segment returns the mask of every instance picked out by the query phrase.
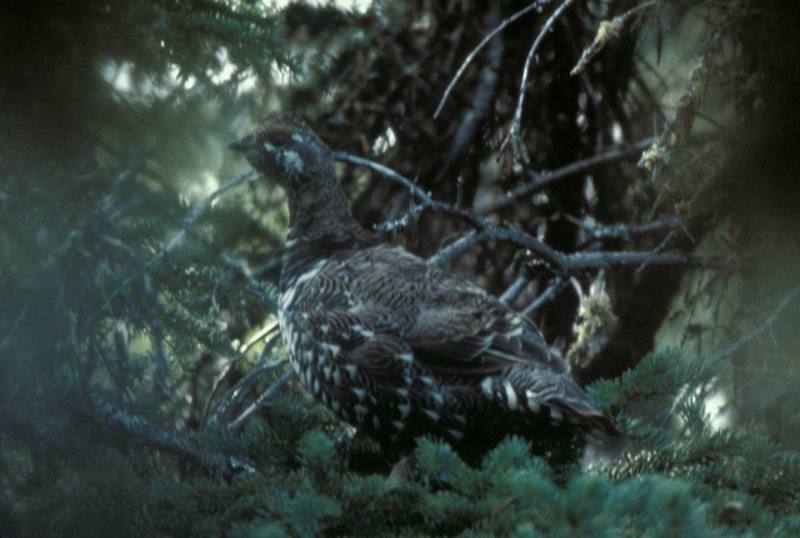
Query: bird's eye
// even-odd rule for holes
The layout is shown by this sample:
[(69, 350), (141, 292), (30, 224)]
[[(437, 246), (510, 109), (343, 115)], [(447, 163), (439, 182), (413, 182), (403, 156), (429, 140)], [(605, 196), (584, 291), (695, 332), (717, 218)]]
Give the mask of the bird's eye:
[(291, 138), (289, 133), (280, 132), (273, 135), (275, 136), (270, 137), (270, 142), (275, 146), (281, 148), (287, 146), (291, 143)]

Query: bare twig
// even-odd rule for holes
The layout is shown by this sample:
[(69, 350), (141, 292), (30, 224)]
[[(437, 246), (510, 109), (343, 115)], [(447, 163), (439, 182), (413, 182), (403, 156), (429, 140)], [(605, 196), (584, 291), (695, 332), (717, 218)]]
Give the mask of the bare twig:
[[(666, 249), (675, 236), (676, 234), (674, 229), (669, 232), (655, 248), (651, 250), (651, 255), (656, 255)], [(650, 257), (649, 259), (644, 260), (641, 265), (637, 269), (635, 275), (638, 277), (647, 267), (650, 263)]]
[(278, 394), (281, 389), (286, 385), (294, 373), (288, 370), (270, 386), (235, 419), (228, 424), (227, 428), (231, 431), (235, 431), (239, 429), (244, 422), (248, 418), (266, 402)]
[(548, 33), (553, 24), (561, 15), (575, 0), (564, 0), (554, 11), (551, 15), (545, 22), (530, 48), (524, 65), (517, 104), (509, 136), (511, 140), (514, 164), (515, 168), (519, 166), (522, 171), (521, 165), (528, 160), (523, 156), (520, 138), (521, 123), (524, 100), (526, 92), (530, 67), (533, 59), (546, 33)]
[(567, 255), (561, 268), (566, 272), (574, 272), (587, 269), (594, 269), (625, 265), (637, 265), (646, 261), (652, 264), (671, 265), (679, 265), (697, 263), (697, 259), (679, 252), (665, 252), (658, 255), (648, 251), (597, 251), (595, 252), (583, 252)]
[(682, 253), (672, 252), (657, 254), (650, 252), (627, 251), (615, 252), (583, 252), (572, 254), (566, 254), (554, 249), (538, 239), (516, 228), (492, 226), (484, 217), (472, 211), (436, 201), (409, 180), (393, 170), (381, 164), (337, 151), (335, 155), (337, 159), (365, 166), (377, 171), (405, 186), (424, 203), (422, 209), (414, 210), (415, 214), (423, 210), (428, 210), (441, 213), (455, 217), (473, 226), (476, 230), (442, 250), (428, 260), (430, 264), (441, 265), (453, 257), (480, 242), (488, 240), (510, 242), (526, 248), (560, 272), (574, 272), (588, 269), (622, 265), (639, 264), (644, 262), (664, 264), (684, 264), (693, 261), (690, 257)]
[(185, 238), (198, 219), (210, 209), (221, 195), (255, 176), (255, 172), (251, 170), (240, 175), (228, 181), (208, 196), (190, 212), (189, 216), (184, 221), (181, 229), (169, 242), (162, 250), (159, 254), (147, 262), (146, 267), (150, 267), (156, 263), (162, 258), (176, 249), (177, 247)]
[(10, 346), (16, 332), (23, 321), (27, 316), (30, 306), (30, 302), (27, 302), (22, 308), (12, 324), (6, 335), (0, 343), (0, 350), (3, 350)]
[(623, 223), (609, 224), (593, 223), (567, 216), (567, 219), (583, 229), (588, 234), (594, 239), (629, 239), (634, 236), (651, 233), (663, 230), (675, 230), (683, 227), (681, 220), (676, 217), (669, 217), (639, 224), (621, 224)]
[(523, 185), (481, 208), (478, 208), (478, 212), (484, 215), (493, 213), (510, 205), (520, 198), (532, 194), (541, 190), (558, 180), (580, 173), (600, 165), (622, 160), (626, 158), (640, 155), (641, 151), (651, 146), (657, 140), (654, 138), (648, 138), (637, 142), (627, 147), (619, 148), (613, 148), (590, 157), (576, 161), (552, 171), (539, 174), (531, 173), (531, 183)]
[[(487, 60), (480, 73), (479, 82), (471, 102), (471, 106), (461, 114), (461, 119), (452, 139), (451, 145), (444, 163), (441, 167), (434, 182), (448, 173), (452, 165), (457, 161), (473, 138), (490, 109), (496, 92), (497, 82), (499, 77), (498, 72), (502, 59), (504, 46), (502, 37), (498, 37), (490, 45), (487, 54)], [(488, 21), (491, 26), (496, 26), (500, 19), (501, 13), (501, 2), (490, 2)]]
[(394, 232), (406, 228), (411, 222), (413, 217), (415, 217), (429, 207), (428, 205), (415, 205), (408, 211), (399, 217), (391, 220), (380, 223), (374, 225), (374, 230), (382, 232)]
[(504, 21), (482, 39), (480, 43), (470, 52), (447, 87), (433, 115), (434, 120), (438, 117), (442, 110), (450, 94), (458, 81), (468, 66), (487, 43), (509, 25), (526, 14), (542, 6), (545, 2), (538, 0), (528, 6), (518, 11)]
[(530, 316), (543, 305), (553, 298), (564, 282), (561, 277), (555, 277), (547, 288), (530, 304), (526, 308), (522, 310), (522, 314), (526, 316)]
[(415, 196), (425, 203), (434, 204), (432, 198), (411, 181), (390, 168), (371, 160), (346, 153), (338, 151), (333, 153), (335, 159), (343, 162), (347, 162), (365, 167), (374, 170), (391, 179), (403, 185)]
[(634, 7), (610, 20), (603, 20), (598, 27), (594, 40), (589, 46), (585, 48), (579, 60), (569, 74), (573, 76), (582, 73), (590, 61), (609, 43), (619, 38), (628, 19), (633, 15), (656, 4), (657, 0), (650, 0)]
[(771, 332), (774, 324), (781, 313), (796, 297), (800, 292), (800, 285), (796, 285), (784, 296), (775, 309), (764, 321), (764, 322), (737, 341), (731, 344), (717, 354), (717, 358), (723, 358), (735, 354), (751, 344), (757, 338), (765, 332)]
[[(276, 324), (261, 331), (257, 334), (248, 342), (242, 346), (235, 357), (228, 361), (223, 370), (214, 382), (211, 392), (206, 402), (203, 414), (203, 423), (207, 422), (209, 415), (211, 406), (222, 383), (227, 376), (232, 370), (233, 366), (239, 362), (246, 354), (249, 349), (259, 341), (265, 340), (265, 344), (256, 363), (258, 365), (262, 365), (265, 361), (266, 357), (273, 347), (274, 342), (278, 335), (277, 333), (279, 326)], [(259, 368), (257, 365), (251, 373)]]
[[(269, 363), (265, 360), (278, 340), (278, 333), (273, 333), (271, 338), (267, 338), (255, 366), (241, 379), (233, 386), (229, 388), (216, 404), (209, 410), (218, 387), (216, 383), (209, 398), (204, 416), (206, 422), (214, 424), (219, 422), (221, 417), (243, 397), (261, 374), (273, 371), (285, 364), (285, 360)], [(244, 352), (240, 352), (237, 357), (231, 360), (228, 366), (218, 380), (219, 384), (229, 372), (232, 365), (244, 356)]]
[(438, 266), (444, 265), (459, 254), (480, 243), (489, 239), (489, 235), (486, 231), (478, 232), (473, 230), (455, 241), (432, 256), (428, 258), (428, 263)]
[[(408, 188), (412, 195), (418, 198), (422, 203), (421, 207), (410, 210), (412, 216), (426, 210), (430, 210), (451, 215), (471, 223), (477, 227), (481, 227), (482, 218), (470, 211), (447, 204), (436, 201), (410, 180), (388, 167), (365, 158), (359, 157), (343, 152), (334, 152), (334, 157), (338, 160), (360, 165), (374, 170)], [(403, 217), (395, 221), (398, 227), (402, 225)], [(391, 223), (385, 226), (390, 227)]]
[(280, 369), (288, 363), (287, 358), (279, 361), (270, 363), (262, 363), (254, 368), (233, 387), (226, 392), (225, 395), (210, 414), (208, 422), (211, 424), (217, 424), (223, 421), (224, 415), (241, 401), (255, 383), (260, 375)]
[(250, 273), (254, 278), (258, 277), (269, 271), (276, 269), (282, 264), (284, 248), (272, 249), (275, 253), (256, 266), (250, 269)]
[(516, 298), (531, 280), (524, 270), (504, 292), (499, 298), (501, 302), (508, 304), (514, 301)]
[(480, 232), (472, 232), (446, 247), (430, 258), (428, 262), (434, 265), (442, 265), (460, 253), (483, 241), (500, 241), (512, 243), (526, 248), (549, 264), (558, 272), (569, 273), (592, 269), (623, 265), (637, 265), (645, 262), (660, 264), (687, 264), (697, 262), (694, 258), (679, 252), (667, 252), (659, 254), (640, 251), (597, 251), (566, 254), (556, 250), (530, 235), (515, 228), (488, 226)]

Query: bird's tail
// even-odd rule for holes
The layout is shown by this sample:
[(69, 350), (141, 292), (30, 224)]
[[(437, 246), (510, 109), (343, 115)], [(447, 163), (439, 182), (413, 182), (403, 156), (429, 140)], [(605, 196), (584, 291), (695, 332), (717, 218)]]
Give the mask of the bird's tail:
[(528, 378), (532, 384), (525, 393), (538, 396), (537, 400), (550, 411), (550, 416), (553, 421), (566, 421), (588, 431), (598, 431), (608, 435), (617, 436), (621, 433), (614, 421), (606, 414), (596, 408), (585, 391), (578, 385), (568, 373), (562, 373), (537, 370)]
[(582, 428), (593, 432), (598, 431), (606, 435), (613, 436), (617, 436), (621, 435), (621, 431), (611, 418), (607, 414), (595, 409), (591, 411), (580, 410), (567, 414), (568, 420)]

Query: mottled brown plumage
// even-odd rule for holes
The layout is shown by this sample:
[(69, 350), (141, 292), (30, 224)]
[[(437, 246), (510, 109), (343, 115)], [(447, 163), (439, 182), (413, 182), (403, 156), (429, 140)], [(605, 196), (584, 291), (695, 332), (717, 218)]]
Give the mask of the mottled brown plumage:
[(506, 433), (518, 433), (536, 441), (537, 435), (568, 428), (567, 423), (608, 430), (614, 429), (606, 417), (593, 407), (583, 390), (570, 378), (568, 365), (551, 351), (530, 321), (464, 278), (428, 264), (423, 259), (379, 240), (356, 223), (334, 172), (332, 153), (316, 134), (296, 120), (274, 115), (256, 132), (231, 146), (244, 153), (256, 170), (279, 181), (287, 193), (291, 217), (280, 284), (280, 317), (282, 333), (294, 368), (304, 386), (342, 418), (387, 446), (408, 447), (416, 436), (432, 434), (460, 446), (492, 443)]

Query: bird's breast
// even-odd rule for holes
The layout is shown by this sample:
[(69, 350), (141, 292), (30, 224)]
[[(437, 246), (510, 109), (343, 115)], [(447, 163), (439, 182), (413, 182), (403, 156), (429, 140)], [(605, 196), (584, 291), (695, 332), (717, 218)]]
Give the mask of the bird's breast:
[(292, 313), (280, 311), (280, 327), (291, 365), (301, 384), (319, 400), (343, 418), (352, 422), (352, 417), (348, 415), (349, 408), (348, 404), (353, 395), (352, 387), (356, 384), (360, 372), (356, 365), (348, 364), (343, 358), (342, 349), (338, 344), (330, 342), (320, 342), (311, 336), (301, 321), (294, 319)]

